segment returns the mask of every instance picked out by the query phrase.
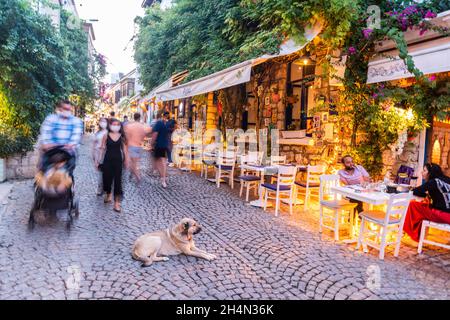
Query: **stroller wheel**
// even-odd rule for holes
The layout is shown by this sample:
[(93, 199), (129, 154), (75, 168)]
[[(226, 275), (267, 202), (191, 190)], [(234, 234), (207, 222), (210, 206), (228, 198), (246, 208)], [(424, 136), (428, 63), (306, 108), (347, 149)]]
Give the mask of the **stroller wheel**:
[(74, 200), (73, 207), (73, 211), (74, 215), (73, 215), (75, 219), (78, 219), (80, 214), (79, 207), (79, 203), (77, 199), (75, 202)]
[(33, 231), (35, 227), (35, 223), (34, 218), (30, 217), (29, 221), (28, 222), (28, 229), (29, 231)]

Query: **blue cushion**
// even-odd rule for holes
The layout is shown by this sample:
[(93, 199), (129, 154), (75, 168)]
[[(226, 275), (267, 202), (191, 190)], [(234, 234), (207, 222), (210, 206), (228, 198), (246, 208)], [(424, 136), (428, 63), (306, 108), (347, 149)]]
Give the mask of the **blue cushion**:
[(240, 180), (249, 181), (260, 181), (261, 178), (257, 176), (251, 175), (243, 175), (245, 176), (240, 176), (239, 178)]
[[(231, 171), (233, 167), (231, 166), (222, 165), (221, 168), (221, 170), (226, 171)], [(215, 167), (218, 168), (219, 168), (219, 165), (216, 164)]]
[[(295, 182), (296, 185), (306, 188), (307, 186), (306, 182)], [(316, 188), (320, 187), (320, 183), (310, 183), (309, 186), (311, 188)]]
[[(266, 183), (262, 184), (263, 187), (276, 191), (277, 189), (277, 185), (275, 184), (271, 184)], [(288, 191), (292, 188), (290, 186), (282, 185), (284, 186), (280, 186), (280, 191)]]

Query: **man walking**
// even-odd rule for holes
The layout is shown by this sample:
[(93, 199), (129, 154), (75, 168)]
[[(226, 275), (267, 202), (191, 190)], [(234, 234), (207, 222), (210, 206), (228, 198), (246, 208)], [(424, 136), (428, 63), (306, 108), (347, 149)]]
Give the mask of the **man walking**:
[(58, 103), (56, 109), (56, 113), (48, 116), (43, 123), (41, 129), (41, 134), (39, 139), (41, 152), (46, 152), (57, 147), (62, 147), (73, 156), (69, 163), (71, 168), (75, 169), (75, 162), (76, 150), (80, 144), (83, 132), (83, 121), (73, 115), (73, 108), (70, 102), (66, 100)]
[(142, 116), (138, 113), (135, 113), (133, 119), (134, 117), (134, 122), (129, 122), (124, 128), (130, 160), (130, 169), (132, 173), (136, 178), (139, 183), (141, 180), (141, 176), (138, 165), (141, 158), (142, 157), (143, 147), (142, 147), (145, 137), (151, 133), (152, 129), (147, 125), (140, 122)]
[(153, 133), (152, 137), (153, 149), (154, 163), (156, 168), (160, 175), (163, 188), (167, 188), (167, 160), (169, 144), (169, 128), (167, 124), (170, 116), (170, 112), (165, 112), (162, 119), (157, 121), (153, 128)]

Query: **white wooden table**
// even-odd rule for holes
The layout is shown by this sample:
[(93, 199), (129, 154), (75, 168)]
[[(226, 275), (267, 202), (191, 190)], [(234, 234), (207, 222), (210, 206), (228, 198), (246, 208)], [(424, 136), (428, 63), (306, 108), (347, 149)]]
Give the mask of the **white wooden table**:
[[(356, 200), (373, 205), (380, 205), (387, 204), (392, 196), (396, 194), (390, 194), (378, 191), (363, 191), (360, 186), (338, 186), (336, 187), (331, 187), (330, 191), (341, 195), (351, 199)], [(355, 214), (354, 221), (353, 231), (359, 230), (358, 225), (358, 220)], [(345, 240), (344, 243), (356, 243), (355, 234), (352, 234), (350, 240)]]
[(391, 194), (375, 191), (366, 192), (368, 191), (362, 191), (356, 186), (338, 186), (330, 188), (331, 191), (346, 197), (352, 199), (367, 203), (373, 205), (380, 205), (385, 204), (389, 201)]

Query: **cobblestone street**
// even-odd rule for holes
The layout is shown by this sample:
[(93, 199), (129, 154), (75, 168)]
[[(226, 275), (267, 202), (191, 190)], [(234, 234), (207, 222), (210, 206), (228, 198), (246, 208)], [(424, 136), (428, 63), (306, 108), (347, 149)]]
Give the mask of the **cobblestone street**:
[[(157, 178), (151, 176), (148, 167), (144, 168), (146, 175), (140, 187), (126, 177), (123, 213), (119, 214), (112, 211), (111, 205), (105, 205), (102, 198), (95, 195), (97, 177), (90, 160), (90, 142), (86, 141), (82, 149), (76, 172), (77, 192), (80, 199), (81, 216), (69, 235), (63, 222), (37, 226), (34, 232), (27, 233), (28, 212), (33, 198), (32, 181), (15, 182), (0, 221), (0, 299), (446, 299), (450, 298), (450, 251), (426, 247), (422, 256), (416, 255), (416, 247), (410, 242), (403, 242), (398, 259), (393, 257), (392, 250), (388, 250), (384, 261), (378, 260), (377, 252), (370, 250), (367, 254), (356, 252), (353, 245), (334, 242), (330, 232), (318, 233), (318, 211), (304, 212), (298, 208), (292, 217), (284, 213), (277, 219), (271, 210), (265, 211), (247, 205), (238, 195), (238, 186), (233, 191), (224, 184), (220, 189), (203, 179), (196, 173), (184, 173), (177, 169), (170, 169), (169, 189), (162, 189)], [(217, 255), (217, 259), (211, 262), (181, 255), (145, 268), (131, 258), (131, 248), (136, 238), (144, 233), (165, 228), (187, 215), (202, 223), (203, 231), (196, 236), (197, 247)], [(379, 281), (375, 278), (379, 270)], [(76, 284), (79, 278), (79, 289)]]

